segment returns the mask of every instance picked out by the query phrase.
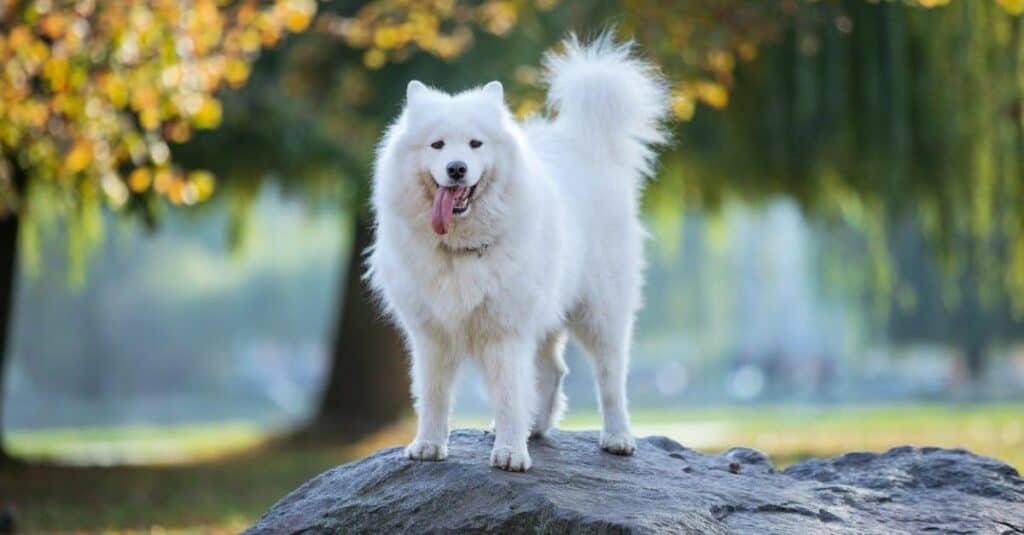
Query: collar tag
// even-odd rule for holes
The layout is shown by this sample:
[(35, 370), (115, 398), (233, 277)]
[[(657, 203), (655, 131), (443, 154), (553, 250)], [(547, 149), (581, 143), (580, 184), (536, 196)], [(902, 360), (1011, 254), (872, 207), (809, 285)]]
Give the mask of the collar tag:
[(478, 258), (482, 258), (490, 246), (490, 243), (486, 243), (473, 247), (466, 247), (452, 248), (441, 241), (440, 247), (450, 254), (475, 254)]

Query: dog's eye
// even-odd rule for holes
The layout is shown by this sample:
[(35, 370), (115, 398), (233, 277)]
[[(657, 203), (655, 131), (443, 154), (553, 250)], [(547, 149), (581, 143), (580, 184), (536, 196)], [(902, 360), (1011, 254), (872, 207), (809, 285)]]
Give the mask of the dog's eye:
[(439, 150), (443, 148), (445, 144), (443, 140), (439, 140), (432, 143), (431, 142), (431, 147), (435, 149)]
[(477, 140), (473, 139), (475, 140), (471, 140), (469, 144), (471, 148), (475, 149), (480, 147), (483, 143), (481, 141)]

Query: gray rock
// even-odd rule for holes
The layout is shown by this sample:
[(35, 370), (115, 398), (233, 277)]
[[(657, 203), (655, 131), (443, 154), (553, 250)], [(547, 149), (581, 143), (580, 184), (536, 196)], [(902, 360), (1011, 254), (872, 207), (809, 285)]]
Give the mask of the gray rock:
[(901, 447), (882, 453), (852, 453), (830, 459), (808, 460), (778, 472), (762, 452), (738, 447), (716, 456), (696, 452), (662, 436), (640, 439), (635, 457), (620, 457), (601, 452), (594, 432), (559, 432), (529, 444), (534, 467), (524, 475), (490, 468), (487, 462), (494, 435), (480, 431), (462, 430), (452, 433), (448, 460), (441, 462), (417, 462), (406, 459), (401, 448), (388, 448), (360, 461), (334, 468), (312, 479), (279, 501), (247, 534), (308, 533), (447, 533), (462, 532), (531, 533), (800, 533), (898, 534), (941, 533), (1024, 534), (1024, 479), (1007, 464), (961, 450)]

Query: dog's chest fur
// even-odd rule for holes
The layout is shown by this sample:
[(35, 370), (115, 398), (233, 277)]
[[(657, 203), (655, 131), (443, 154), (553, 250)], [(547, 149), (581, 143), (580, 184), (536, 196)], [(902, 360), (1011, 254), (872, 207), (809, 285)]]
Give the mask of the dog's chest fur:
[(507, 332), (517, 323), (516, 318), (528, 313), (528, 298), (520, 292), (511, 292), (509, 288), (522, 288), (522, 272), (517, 263), (504, 258), (500, 249), (493, 248), (482, 254), (454, 254), (442, 250), (432, 251), (426, 255), (418, 255), (418, 262), (414, 263), (419, 268), (404, 274), (409, 278), (407, 287), (410, 293), (405, 297), (416, 302), (416, 308), (423, 312), (420, 319), (427, 319), (432, 328), (442, 330), (456, 337), (471, 331), (477, 336), (487, 333)]

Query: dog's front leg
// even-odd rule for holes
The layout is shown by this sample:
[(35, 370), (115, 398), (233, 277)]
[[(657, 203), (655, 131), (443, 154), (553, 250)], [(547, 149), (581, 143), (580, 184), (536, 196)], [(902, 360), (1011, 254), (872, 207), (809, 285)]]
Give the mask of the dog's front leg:
[(412, 392), (415, 399), (415, 406), (418, 417), (418, 428), (415, 440), (407, 446), (406, 452), (409, 458), (417, 460), (444, 460), (447, 456), (447, 446), (453, 381), (458, 368), (458, 363), (449, 349), (430, 336), (413, 334), (411, 338), (412, 346)]
[(481, 357), (481, 366), (488, 384), (495, 417), (495, 440), (491, 455), (491, 465), (508, 471), (526, 471), (531, 467), (531, 461), (527, 447), (527, 440), (530, 430), (535, 393), (533, 371), (533, 345), (516, 340), (505, 340), (485, 348)]

